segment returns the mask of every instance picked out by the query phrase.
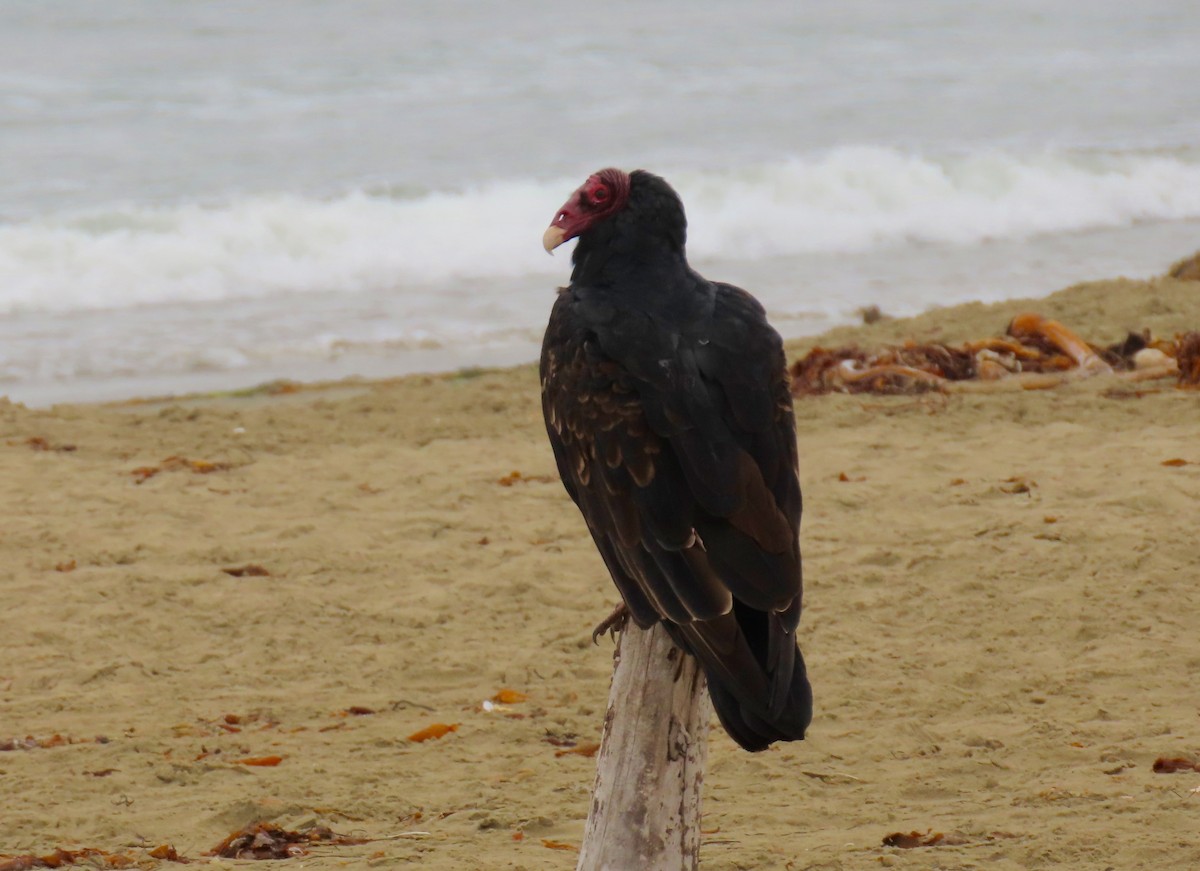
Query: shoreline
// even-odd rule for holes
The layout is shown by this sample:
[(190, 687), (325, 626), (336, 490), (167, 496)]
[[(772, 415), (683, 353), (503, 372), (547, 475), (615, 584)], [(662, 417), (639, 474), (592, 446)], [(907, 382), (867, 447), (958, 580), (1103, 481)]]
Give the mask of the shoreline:
[(362, 354), (348, 354), (338, 360), (322, 362), (281, 360), (248, 372), (199, 372), (180, 375), (113, 378), (100, 381), (60, 382), (23, 386), (7, 394), (0, 387), (0, 397), (30, 408), (49, 408), (59, 405), (94, 404), (106, 405), (139, 402), (180, 400), (213, 395), (260, 393), (275, 383), (297, 384), (307, 388), (341, 385), (367, 384), (410, 377), (449, 375), (464, 371), (518, 367), (536, 361), (536, 351), (523, 347), (497, 349), (491, 358), (495, 362), (480, 364), (458, 351), (443, 349), (407, 353), (403, 361)]
[[(283, 383), (318, 389), (332, 385), (361, 385), (412, 377), (453, 376), (457, 373), (537, 366), (538, 342), (510, 343), (479, 356), (470, 350), (442, 348), (406, 352), (401, 358), (351, 352), (331, 361), (279, 360), (250, 371), (211, 371), (161, 376), (143, 375), (106, 379), (24, 384), (0, 391), (0, 397), (30, 408), (49, 408), (59, 405), (164, 402), (216, 395), (268, 392), (272, 384)], [(958, 342), (1002, 334), (1011, 313), (1032, 310), (1064, 321), (1094, 345), (1120, 341), (1125, 335), (1111, 325), (1115, 317), (1129, 330), (1150, 328), (1156, 332), (1171, 321), (1140, 296), (1180, 284), (1167, 276), (1147, 279), (1115, 279), (1081, 283), (1041, 296), (952, 305), (951, 327), (944, 324), (946, 307), (935, 306), (918, 315), (891, 317), (883, 307), (883, 318), (873, 324), (849, 322), (831, 327), (795, 330), (795, 324), (804, 318), (783, 319), (793, 330), (783, 330), (790, 359), (818, 344), (901, 343), (908, 340)], [(1109, 305), (1105, 318), (1097, 319), (1071, 299), (1083, 289), (1109, 286), (1129, 292), (1131, 298)], [(1182, 293), (1186, 298), (1188, 283), (1184, 281)]]
[[(449, 288), (419, 285), (385, 295), (300, 295), (288, 303), (274, 298), (196, 304), (192, 306), (152, 304), (128, 310), (84, 312), (59, 316), (31, 314), (0, 320), (0, 341), (9, 356), (0, 358), (0, 370), (15, 381), (0, 384), (0, 394), (39, 408), (61, 402), (118, 400), (142, 396), (246, 389), (272, 380), (323, 381), (351, 377), (371, 379), (520, 364), (535, 360), (557, 280), (553, 276), (535, 280), (500, 278), (488, 283), (488, 294), (501, 301), (473, 316), (490, 320), (497, 331), (436, 336), (439, 347), (426, 347), (414, 336), (392, 345), (388, 334), (404, 334), (415, 300), (428, 293), (475, 305), (477, 284), (464, 280)], [(876, 304), (887, 314), (903, 318), (928, 307), (931, 297), (952, 305), (966, 297), (1012, 302), (1041, 299), (1087, 275), (1145, 274), (1162, 270), (1200, 237), (1199, 221), (1181, 221), (1026, 240), (1001, 240), (968, 249), (951, 245), (909, 246), (904, 249), (755, 260), (700, 259), (702, 273), (755, 291), (791, 347), (844, 326), (854, 332), (856, 309)], [(37, 380), (32, 373), (109, 372), (135, 373), (96, 379)], [(329, 323), (329, 346), (311, 338), (323, 332)], [(987, 333), (1002, 330), (1004, 323), (980, 324)], [(371, 327), (376, 323), (394, 326), (377, 334)], [(248, 368), (222, 369), (231, 359)], [(156, 364), (170, 373), (157, 375)]]

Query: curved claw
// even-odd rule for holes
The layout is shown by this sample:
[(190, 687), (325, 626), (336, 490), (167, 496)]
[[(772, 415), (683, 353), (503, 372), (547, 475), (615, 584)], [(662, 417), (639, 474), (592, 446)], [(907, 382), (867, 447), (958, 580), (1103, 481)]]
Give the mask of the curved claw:
[(615, 640), (617, 633), (623, 630), (629, 617), (629, 611), (622, 601), (614, 608), (612, 612), (593, 629), (592, 634), (593, 644), (598, 644), (601, 636), (608, 634)]

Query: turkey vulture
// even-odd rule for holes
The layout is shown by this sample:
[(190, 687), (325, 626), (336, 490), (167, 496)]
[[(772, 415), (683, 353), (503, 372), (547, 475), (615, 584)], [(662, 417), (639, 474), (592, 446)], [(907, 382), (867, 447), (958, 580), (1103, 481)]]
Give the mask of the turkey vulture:
[(664, 180), (642, 169), (631, 173), (609, 168), (593, 174), (560, 209), (542, 240), (547, 251), (577, 237), (570, 286), (559, 290), (545, 334), (540, 366), (544, 419), (564, 487), (580, 510), (623, 600), (623, 612), (643, 629), (661, 621), (677, 645), (697, 658), (705, 673), (716, 712), (729, 735), (746, 750), (763, 750), (773, 741), (801, 740), (811, 719), (811, 691), (795, 635), (801, 611), (801, 559), (798, 539), (801, 505), (794, 417), (783, 348), (761, 305), (747, 291), (706, 280), (689, 267), (685, 253), (686, 219), (680, 198)]

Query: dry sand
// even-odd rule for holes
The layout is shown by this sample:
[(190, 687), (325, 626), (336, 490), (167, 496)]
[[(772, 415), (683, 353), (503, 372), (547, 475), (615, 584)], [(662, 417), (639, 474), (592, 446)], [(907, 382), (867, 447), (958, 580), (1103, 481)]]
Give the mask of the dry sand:
[[(414, 862), (427, 869), (573, 869), (576, 854), (542, 842), (579, 843), (595, 760), (556, 753), (550, 735), (597, 741), (610, 673), (611, 643), (593, 647), (588, 632), (616, 597), (578, 515), (557, 481), (540, 419), (536, 370), (527, 365), (511, 370), (344, 385), (295, 393), (36, 410), (0, 403), (0, 739), (61, 735), (80, 743), (0, 753), (0, 854), (169, 842), (194, 858), (249, 821), (312, 822), (381, 841), (315, 850), (305, 868), (353, 868)], [(1156, 756), (1200, 756), (1200, 707), (1192, 681), (1200, 665), (1200, 396), (1163, 382), (1122, 387), (1091, 381), (1053, 391), (921, 398), (826, 397), (798, 400), (807, 603), (801, 634), (817, 698), (810, 740), (750, 756), (715, 729), (705, 787), (706, 869), (996, 868), (1200, 868), (1200, 773), (1153, 774)], [(1119, 340), (1127, 328), (1148, 326), (1163, 334), (1200, 326), (1200, 284), (1113, 281), (1073, 288), (1033, 304), (972, 305), (825, 335), (821, 344), (996, 335), (1013, 313), (1029, 307), (1060, 318), (1092, 340)], [(881, 845), (892, 831), (944, 832), (953, 843), (907, 851)], [(138, 484), (132, 471), (172, 456), (229, 465), (227, 469), (168, 468)], [(434, 722), (462, 724), (442, 739), (413, 744), (405, 736)], [(505, 687), (529, 698), (488, 713), (479, 704)], [(235, 578), (221, 568), (260, 563), (270, 575)], [(248, 767), (235, 759), (280, 755), (277, 767)]]

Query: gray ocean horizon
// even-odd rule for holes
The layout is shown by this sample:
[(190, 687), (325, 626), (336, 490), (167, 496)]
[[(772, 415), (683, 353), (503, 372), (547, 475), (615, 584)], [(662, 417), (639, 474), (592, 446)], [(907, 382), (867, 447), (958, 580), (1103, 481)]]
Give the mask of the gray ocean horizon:
[(312, 379), (395, 374), (532, 360), (555, 286), (567, 280), (569, 261), (540, 251), (540, 232), (572, 189), (601, 166), (643, 167), (668, 177), (688, 204), (692, 264), (711, 277), (740, 284), (760, 296), (782, 334), (796, 337), (847, 321), (862, 304), (903, 315), (946, 303), (1043, 295), (1078, 280), (1156, 274), (1200, 245), (1200, 7), (1184, 2), (1021, 2), (968, 7), (950, 2), (805, 4), (613, 3), (594, 16), (552, 3), (259, 2), (159, 3), (8, 3), (0, 41), (0, 394), (32, 404), (235, 387), (280, 377)]

